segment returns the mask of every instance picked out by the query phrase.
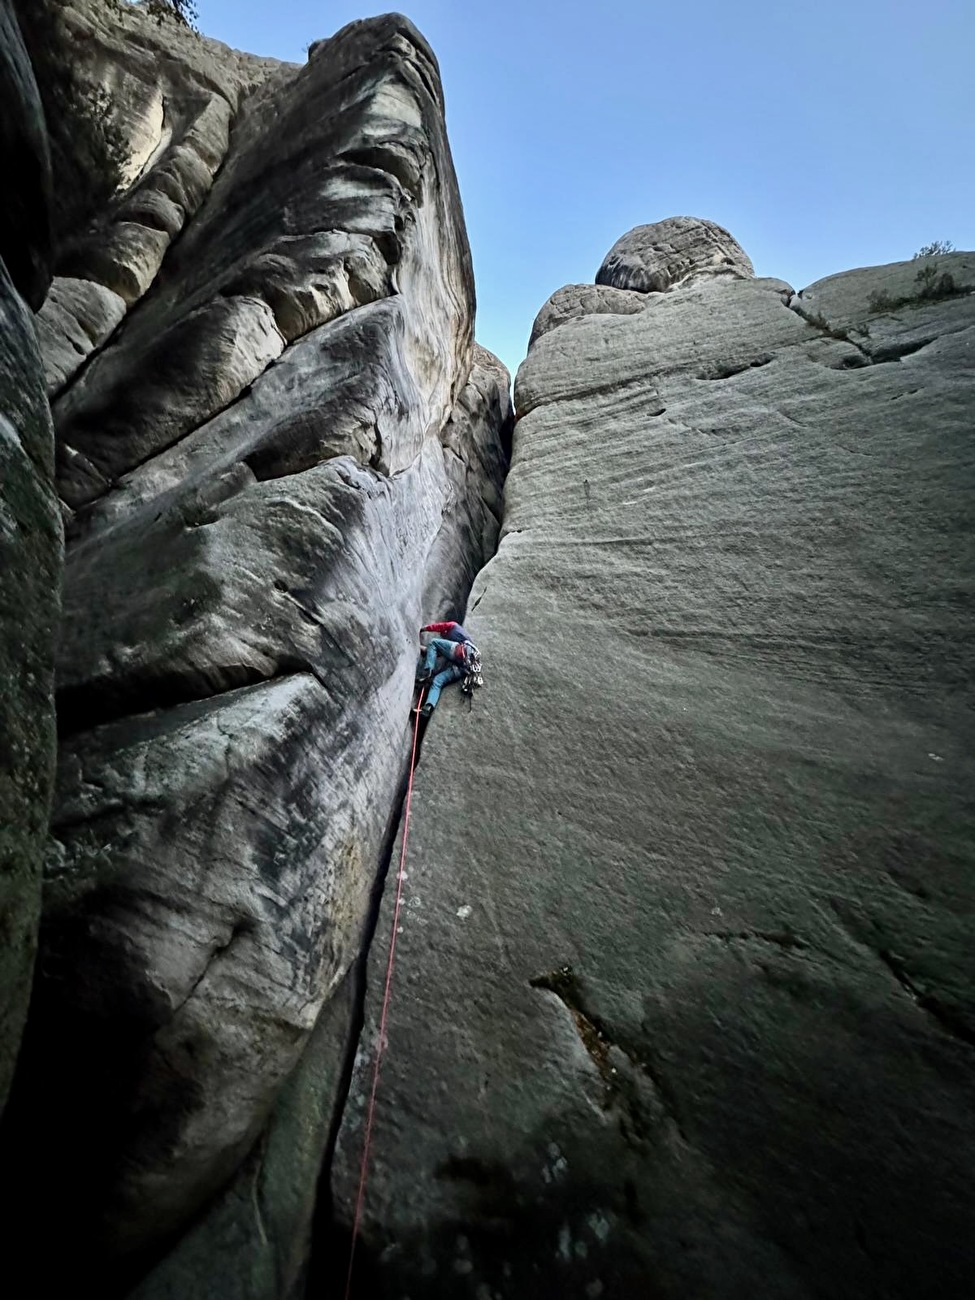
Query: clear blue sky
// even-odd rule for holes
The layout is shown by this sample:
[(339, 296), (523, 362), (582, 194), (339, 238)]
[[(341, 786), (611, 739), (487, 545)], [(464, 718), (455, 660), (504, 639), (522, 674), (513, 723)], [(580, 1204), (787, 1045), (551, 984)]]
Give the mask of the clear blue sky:
[[(564, 283), (591, 281), (610, 244), (632, 226), (674, 215), (706, 216), (727, 227), (749, 253), (759, 274), (780, 276), (799, 288), (836, 270), (911, 257), (920, 245), (941, 238), (975, 249), (975, 2), (969, 0), (696, 0), (682, 4), (639, 0), (481, 0), (415, 0), (401, 7), (434, 45), (444, 79), (449, 132), (473, 250), (478, 294), (478, 338), (514, 369), (523, 357), (533, 317), (547, 296)], [(385, 11), (363, 0), (197, 0), (202, 31), (248, 51), (303, 62), (307, 44), (357, 18)]]

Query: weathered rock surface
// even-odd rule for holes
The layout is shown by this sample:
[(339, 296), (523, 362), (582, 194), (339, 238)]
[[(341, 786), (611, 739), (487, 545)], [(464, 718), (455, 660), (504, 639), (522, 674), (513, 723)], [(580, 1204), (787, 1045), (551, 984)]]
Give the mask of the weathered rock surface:
[(628, 289), (620, 289), (607, 285), (568, 285), (557, 291), (543, 306), (535, 320), (529, 342), (529, 349), (544, 334), (564, 324), (568, 321), (595, 314), (629, 315), (644, 310), (653, 300), (649, 293)]
[(106, 340), (125, 315), (127, 303), (119, 294), (92, 280), (57, 277), (53, 282), (47, 297), (37, 316), (35, 324), (44, 360), (46, 385), (49, 396), (55, 394), (76, 372), (89, 355)]
[[(27, 176), (0, 227), (0, 823), (0, 1103), (14, 1064), (31, 976), (53, 759), (51, 680), (61, 543), (55, 477), (70, 540), (59, 664), (60, 769), (32, 1012), (0, 1141), (8, 1268), (46, 1296), (93, 1288), (106, 1300), (293, 1300), (343, 1285), (392, 911), (391, 889), (371, 938), (404, 788), (417, 624), (464, 611), (485, 656), (488, 687), (469, 709), (449, 693), (427, 734), (417, 780), (394, 1006), (359, 1256), (358, 1295), (424, 1297), (910, 1300), (972, 1293), (975, 1012), (972, 995), (975, 550), (971, 520), (975, 256), (963, 254), (834, 276), (804, 290), (758, 278), (727, 230), (691, 217), (636, 228), (615, 244), (591, 286), (566, 285), (540, 311), (517, 386), (520, 423), (500, 520), (511, 429), (507, 372), (473, 342), (473, 280), (434, 55), (398, 15), (358, 23), (311, 47), (305, 68), (243, 56), (131, 7), (77, 0), (55, 6), (87, 103), (107, 105), (122, 186), (93, 227), (60, 244), (52, 287), (45, 138), (23, 48), (0, 0), (4, 159)], [(57, 475), (44, 388), (54, 401)]]
[(212, 1300), (225, 1297), (242, 1300), (304, 1300), (314, 1219), (321, 1212), (318, 1202), (320, 1170), (328, 1158), (337, 1119), (337, 1098), (341, 1095), (346, 1049), (360, 1000), (360, 980), (351, 972), (321, 1014), (300, 1062), (282, 1090), (266, 1129), (229, 1187), (216, 1200), (205, 1216), (192, 1226), (168, 1257), (133, 1290), (130, 1300)]
[[(505, 367), (492, 354), (475, 343), (473, 363), (468, 381), (461, 393), (441, 436), (451, 489), (446, 504), (445, 523), (434, 544), (422, 603), (425, 609), (463, 609), (478, 569), (468, 567), (477, 555), (492, 556), (497, 546), (502, 510), (502, 488), (510, 455), (510, 378)], [(464, 540), (458, 548), (458, 533)]]
[[(446, 696), (426, 734), (417, 775), (395, 986), (361, 1243), (358, 1294), (374, 1297), (768, 1297), (967, 1296), (975, 1282), (971, 1169), (975, 1151), (975, 1004), (973, 1000), (973, 528), (972, 384), (975, 343), (975, 256), (938, 259), (954, 296), (925, 297), (924, 267), (911, 263), (832, 277), (795, 296), (783, 282), (732, 277), (652, 295), (638, 314), (576, 314), (539, 338), (518, 374), (516, 435), (499, 552), (477, 579), (465, 621), (484, 653), (486, 686), (472, 708)], [(340, 1228), (351, 1223), (393, 901), (387, 897), (370, 960), (367, 1018), (332, 1179)]]
[[(441, 274), (428, 275), (432, 250), (450, 245), (456, 222), (449, 209), (457, 194), (453, 184), (438, 188), (438, 159), (430, 157), (429, 136), (441, 107), (426, 85), (427, 73), (405, 57), (394, 36), (370, 53), (375, 87), (365, 95), (358, 80), (341, 74), (363, 56), (361, 36), (351, 29), (323, 47), (289, 87), (249, 99), (235, 135), (235, 146), (200, 217), (183, 236), (158, 292), (143, 307), (124, 338), (101, 354), (54, 407), (62, 449), (59, 476), (63, 497), (73, 507), (89, 504), (117, 480), (201, 425), (206, 418), (235, 400), (289, 343), (305, 336), (353, 308), (386, 299), (382, 311), (403, 314), (403, 323), (390, 326), (394, 342), (402, 328), (412, 328), (422, 400), (440, 408), (455, 396), (458, 360), (462, 379), (470, 342), (441, 329), (442, 314), (454, 315), (471, 288), (469, 261), (445, 259)], [(383, 428), (369, 429), (368, 413), (336, 396), (345, 427), (336, 432), (325, 423), (293, 430), (294, 455), (317, 458), (324, 442), (343, 450), (351, 436), (371, 445), (378, 466), (396, 468), (382, 444)], [(415, 434), (398, 452), (401, 464), (411, 460), (425, 431), (423, 406), (411, 413)], [(355, 346), (343, 352), (346, 388), (358, 382)], [(311, 121), (328, 137), (319, 150), (308, 148)], [(262, 476), (287, 472), (279, 465), (258, 470)], [(379, 337), (372, 347), (389, 348)]]
[(753, 273), (751, 262), (741, 247), (725, 229), (712, 222), (690, 217), (678, 217), (648, 225), (638, 226), (619, 239), (606, 256), (596, 276), (596, 284), (641, 292), (662, 291), (715, 279), (752, 277)]
[(53, 478), (53, 433), (44, 391), (41, 362), (29, 312), (21, 295), (36, 302), (43, 294), (47, 275), (45, 234), (49, 229), (44, 180), (48, 166), (37, 92), (9, 5), (0, 3), (0, 150), (6, 176), (21, 176), (24, 185), (4, 203), (0, 229), (0, 1112), (6, 1100), (26, 1014), (36, 947), (41, 890), (41, 861), (46, 838), (55, 756), (53, 678), (62, 542)]
[(295, 66), (244, 54), (202, 37), (169, 19), (160, 23), (135, 6), (95, 0), (72, 0), (64, 4), (48, 3), (54, 25), (37, 31), (36, 41), (58, 34), (75, 81), (73, 95), (93, 111), (107, 114), (111, 127), (111, 163), (118, 166), (122, 189), (110, 210), (95, 220), (91, 230), (78, 231), (59, 252), (54, 307), (45, 310), (42, 338), (51, 389), (62, 386), (113, 330), (121, 314), (143, 296), (158, 273), (170, 245), (201, 206), (227, 153), (231, 127), (242, 104), (260, 88), (275, 88), (294, 75)]
[[(496, 547), (510, 410), (507, 372), (472, 341), (474, 299), (469, 249), (444, 127), (442, 94), (433, 53), (408, 21), (395, 15), (352, 25), (318, 47), (306, 68), (273, 78), (240, 106), (223, 159), (207, 156), (209, 201), (187, 213), (178, 245), (127, 198), (113, 229), (164, 235), (162, 270), (128, 282), (135, 260), (116, 242), (101, 242), (96, 280), (125, 302), (142, 297), (98, 349), (107, 327), (87, 328), (98, 304), (57, 282), (44, 333), (59, 441), (59, 490), (72, 511), (59, 675), (60, 773), (38, 982), (5, 1152), (26, 1221), (42, 1212), (62, 1251), (39, 1265), (45, 1286), (88, 1275), (114, 1295), (146, 1273), (146, 1295), (189, 1294), (187, 1275), (210, 1256), (197, 1293), (279, 1298), (301, 1281), (318, 1176), (342, 1083), (359, 985), (353, 978), (408, 759), (407, 726), (419, 623), (461, 611), (472, 578)], [(85, 333), (95, 351), (74, 378), (64, 352), (72, 327)], [(76, 280), (93, 273), (91, 260), (70, 269)]]

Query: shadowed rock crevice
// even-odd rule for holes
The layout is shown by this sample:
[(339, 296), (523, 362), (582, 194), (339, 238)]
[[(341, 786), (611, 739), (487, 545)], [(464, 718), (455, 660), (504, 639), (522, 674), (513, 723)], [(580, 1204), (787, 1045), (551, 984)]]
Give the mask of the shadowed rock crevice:
[(0, 254), (6, 275), (31, 309), (38, 310), (51, 282), (53, 247), (52, 205), (54, 196), (50, 153), (41, 98), (13, 0), (4, 0), (0, 8), (0, 70), (3, 80), (0, 150), (11, 180), (0, 217)]
[(419, 766), (422, 754), (422, 740), (428, 724), (418, 719), (413, 725), (416, 729), (415, 763), (412, 769), (407, 765), (401, 782), (375, 879), (363, 933), (359, 955), (350, 972), (350, 1012), (330, 1125), (314, 1190), (313, 1208), (308, 1226), (307, 1290), (309, 1294), (323, 1294), (340, 1279), (344, 1282), (343, 1259), (347, 1269), (351, 1240), (335, 1234), (335, 1216), (332, 1189), (332, 1162), (349, 1095), (364, 1028), (370, 957), (388, 887), (395, 891), (399, 869), (398, 853), (403, 829), (403, 819), (411, 776)]
[(944, 1003), (935, 995), (921, 991), (906, 970), (903, 962), (890, 952), (881, 949), (877, 955), (917, 1005), (930, 1014), (945, 1031), (971, 1047), (975, 1047), (975, 1032), (956, 1011)]

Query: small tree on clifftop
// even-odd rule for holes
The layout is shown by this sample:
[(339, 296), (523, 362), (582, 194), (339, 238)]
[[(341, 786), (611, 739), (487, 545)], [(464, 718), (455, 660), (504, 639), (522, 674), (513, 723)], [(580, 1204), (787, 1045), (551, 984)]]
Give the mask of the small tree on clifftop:
[(951, 240), (935, 240), (932, 243), (925, 245), (913, 255), (913, 260), (925, 257), (943, 255), (954, 251), (954, 246)]
[(167, 16), (171, 16), (185, 26), (192, 27), (197, 16), (197, 9), (194, 0), (147, 0), (147, 11), (160, 21)]

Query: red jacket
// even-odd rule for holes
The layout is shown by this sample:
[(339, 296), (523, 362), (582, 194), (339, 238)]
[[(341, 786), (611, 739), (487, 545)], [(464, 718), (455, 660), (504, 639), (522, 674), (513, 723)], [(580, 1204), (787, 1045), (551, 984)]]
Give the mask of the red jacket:
[(471, 643), (471, 638), (460, 624), (454, 621), (447, 621), (428, 624), (420, 630), (424, 632), (430, 632), (456, 642), (463, 643)]

